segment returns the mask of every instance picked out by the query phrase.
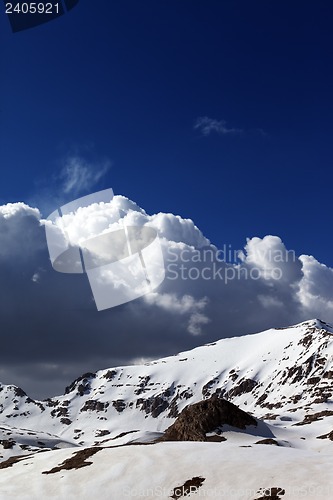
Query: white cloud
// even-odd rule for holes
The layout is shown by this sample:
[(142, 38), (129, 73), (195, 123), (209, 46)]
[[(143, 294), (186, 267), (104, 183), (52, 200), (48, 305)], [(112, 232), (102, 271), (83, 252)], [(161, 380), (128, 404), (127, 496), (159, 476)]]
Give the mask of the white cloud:
[(322, 318), (327, 318), (332, 322), (333, 314), (333, 269), (326, 266), (326, 265), (319, 263), (313, 256), (303, 255), (299, 257), (302, 264), (302, 268), (303, 276), (298, 285), (298, 296), (304, 310), (305, 311), (310, 309), (315, 317)]
[[(0, 364), (7, 374), (6, 381), (14, 383), (23, 380), (22, 369), (23, 365), (27, 384), (23, 388), (29, 391), (35, 387), (41, 392), (45, 364), (59, 366), (57, 384), (59, 391), (82, 372), (124, 363), (140, 357), (149, 359), (170, 354), (221, 338), (262, 330), (271, 327), (292, 324), (314, 317), (319, 317), (328, 322), (333, 322), (333, 270), (320, 263), (312, 256), (297, 256), (287, 248), (279, 237), (270, 235), (248, 239), (238, 261), (227, 264), (191, 220), (170, 214), (149, 215), (134, 203), (123, 196), (115, 196), (111, 202), (82, 208), (68, 222), (72, 236), (79, 239), (83, 229), (84, 237), (89, 238), (116, 226), (115, 214), (121, 213), (126, 224), (153, 227), (159, 232), (166, 268), (166, 279), (155, 292), (125, 305), (97, 313), (86, 276), (57, 273), (51, 268), (45, 238), (45, 232), (39, 211), (22, 203), (0, 206), (0, 333), (1, 337)], [(45, 377), (45, 389), (49, 386), (50, 377)]]
[(189, 315), (187, 330), (191, 335), (198, 335), (202, 333), (201, 326), (210, 322), (209, 318), (202, 312), (205, 308), (208, 302), (208, 297), (203, 297), (197, 300), (192, 295), (184, 295), (180, 297), (173, 293), (154, 293), (151, 293), (145, 296), (146, 303), (150, 304), (154, 304), (167, 311), (173, 314), (178, 314), (182, 315), (185, 314)]
[(247, 239), (247, 243), (243, 251), (240, 255), (240, 259), (248, 266), (259, 270), (262, 278), (267, 280), (276, 278), (280, 281), (289, 282), (299, 279), (300, 275), (300, 264), (294, 250), (287, 250), (281, 239), (276, 236), (268, 235), (261, 239), (257, 237)]
[(207, 136), (214, 132), (220, 135), (235, 134), (240, 134), (244, 130), (236, 128), (231, 128), (227, 127), (227, 122), (224, 120), (219, 120), (213, 119), (206, 116), (202, 117), (198, 117), (195, 122), (194, 129), (198, 130), (205, 136)]
[(75, 156), (71, 156), (66, 160), (65, 164), (60, 172), (59, 177), (62, 183), (62, 189), (65, 194), (71, 194), (75, 196), (82, 192), (86, 192), (92, 189), (108, 171), (111, 165), (108, 161), (103, 163), (95, 164), (88, 162), (81, 157)]
[(0, 217), (3, 217), (4, 219), (8, 219), (12, 217), (17, 217), (21, 216), (25, 217), (28, 216), (32, 216), (38, 219), (40, 218), (40, 213), (37, 208), (33, 208), (29, 206), (22, 202), (15, 203), (9, 203), (0, 207)]
[(32, 278), (31, 278), (33, 282), (38, 283), (40, 280), (40, 274), (37, 272), (33, 274)]

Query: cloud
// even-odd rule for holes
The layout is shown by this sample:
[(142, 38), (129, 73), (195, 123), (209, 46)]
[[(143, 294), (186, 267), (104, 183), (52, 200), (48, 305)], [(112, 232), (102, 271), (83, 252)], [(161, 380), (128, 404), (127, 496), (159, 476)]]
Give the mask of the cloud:
[(140, 358), (149, 359), (176, 353), (219, 338), (241, 335), (276, 326), (284, 326), (317, 317), (333, 323), (333, 270), (310, 256), (296, 256), (278, 236), (253, 237), (247, 240), (243, 249), (234, 251), (232, 259), (225, 259), (227, 253), (211, 244), (192, 220), (161, 213), (150, 215), (124, 196), (115, 196), (110, 203), (85, 207), (69, 220), (72, 236), (80, 238), (84, 226), (84, 237), (88, 238), (116, 227), (115, 214), (120, 213), (125, 224), (152, 227), (158, 231), (165, 261), (166, 279), (155, 292), (123, 305), (100, 312), (96, 310), (87, 276), (57, 273), (51, 267), (45, 237), (45, 223), (38, 210), (23, 203), (8, 204), (0, 207), (0, 349), (1, 382), (21, 385), (33, 397), (45, 397), (60, 393), (69, 382), (84, 372), (130, 363)]
[(35, 180), (35, 185), (34, 192), (29, 195), (28, 202), (30, 205), (38, 207), (41, 214), (46, 217), (57, 208), (71, 201), (76, 198), (96, 190), (103, 188), (103, 182), (113, 163), (108, 159), (104, 159), (96, 158), (92, 146), (81, 147), (82, 153), (75, 151), (69, 154), (58, 161), (58, 170), (47, 176), (42, 176)]
[(192, 295), (184, 295), (180, 297), (173, 293), (153, 293), (146, 294), (145, 301), (150, 305), (154, 304), (172, 314), (187, 315), (189, 316), (187, 330), (191, 335), (200, 335), (202, 332), (201, 326), (207, 324), (210, 320), (203, 312), (208, 302), (208, 298), (204, 297), (197, 300)]
[(89, 162), (78, 156), (69, 156), (60, 172), (59, 176), (62, 191), (66, 194), (71, 194), (75, 196), (81, 193), (91, 191), (95, 186), (105, 175), (108, 171), (111, 165), (110, 161), (105, 161), (104, 163), (94, 164)]
[(316, 317), (322, 318), (326, 317), (332, 319), (333, 303), (333, 269), (329, 268), (323, 264), (319, 263), (313, 256), (303, 255), (299, 257), (302, 265), (303, 276), (299, 283), (298, 290), (298, 297), (303, 307), (304, 311), (311, 309)]
[(213, 119), (206, 116), (202, 117), (198, 117), (194, 124), (194, 129), (201, 131), (202, 135), (207, 136), (214, 132), (220, 135), (235, 134), (240, 134), (244, 131), (242, 129), (232, 128), (228, 128), (225, 120), (220, 120)]

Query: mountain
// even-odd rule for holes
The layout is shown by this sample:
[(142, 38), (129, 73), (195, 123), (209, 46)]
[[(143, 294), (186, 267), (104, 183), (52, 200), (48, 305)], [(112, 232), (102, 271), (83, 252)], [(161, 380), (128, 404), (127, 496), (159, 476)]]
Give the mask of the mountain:
[[(28, 470), (44, 471), (43, 481), (62, 470), (85, 469), (91, 463), (99, 479), (99, 467), (107, 475), (101, 463), (102, 455), (107, 462), (114, 456), (120, 456), (125, 470), (130, 464), (129, 451), (137, 455), (143, 453), (140, 463), (172, 460), (163, 466), (177, 486), (175, 468), (177, 463), (191, 475), (187, 465), (174, 459), (174, 455), (190, 449), (200, 464), (206, 455), (210, 457), (213, 445), (218, 458), (222, 446), (228, 447), (231, 462), (242, 468), (246, 459), (272, 462), (282, 478), (290, 475), (283, 463), (302, 464), (308, 468), (324, 457), (332, 466), (331, 451), (333, 436), (333, 326), (319, 320), (311, 320), (288, 328), (268, 330), (260, 333), (217, 341), (180, 354), (140, 365), (117, 367), (83, 375), (67, 387), (64, 395), (42, 401), (34, 401), (21, 389), (11, 385), (0, 386), (0, 457), (0, 487), (2, 479), (26, 471), (25, 463), (32, 465)], [(264, 493), (268, 487), (272, 498), (288, 497), (286, 486), (292, 484), (292, 475), (283, 484), (261, 483), (250, 498), (269, 497)], [(191, 477), (184, 477), (184, 483), (190, 481), (186, 487), (201, 488), (199, 469), (193, 465)], [(207, 477), (214, 468), (209, 459), (203, 469)], [(333, 486), (333, 479), (327, 479), (325, 473), (319, 473), (320, 479)], [(187, 439), (203, 443), (168, 442)], [(250, 474), (248, 484), (254, 483)], [(312, 480), (316, 485), (316, 476)]]

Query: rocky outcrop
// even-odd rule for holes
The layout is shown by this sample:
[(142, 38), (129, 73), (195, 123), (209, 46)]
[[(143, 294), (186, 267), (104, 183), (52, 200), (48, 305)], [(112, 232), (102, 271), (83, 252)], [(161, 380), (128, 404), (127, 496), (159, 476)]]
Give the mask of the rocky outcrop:
[(254, 418), (228, 401), (218, 398), (215, 394), (211, 398), (192, 405), (187, 406), (180, 414), (174, 423), (166, 430), (162, 440), (165, 441), (207, 441), (207, 433), (215, 432), (226, 424), (240, 429), (244, 429), (248, 426), (252, 425), (256, 426), (257, 422)]

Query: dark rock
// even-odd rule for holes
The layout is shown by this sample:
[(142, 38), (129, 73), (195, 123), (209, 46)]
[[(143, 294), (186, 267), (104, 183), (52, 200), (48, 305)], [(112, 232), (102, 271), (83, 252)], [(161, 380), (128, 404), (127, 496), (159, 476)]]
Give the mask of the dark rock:
[(102, 437), (110, 434), (110, 431), (108, 430), (97, 430), (96, 433), (96, 437)]
[(108, 372), (102, 376), (108, 380), (112, 380), (117, 374), (117, 371), (115, 370), (108, 370)]
[(65, 425), (69, 425), (73, 422), (68, 418), (62, 418), (61, 417), (60, 422)]
[(144, 413), (149, 414), (154, 418), (157, 418), (160, 414), (168, 408), (169, 404), (167, 400), (160, 395), (158, 395), (145, 400), (142, 400), (141, 410), (146, 412)]
[(213, 386), (219, 382), (219, 379), (217, 378), (211, 380), (202, 387), (202, 394), (203, 398), (206, 398), (211, 396), (211, 393)]
[(257, 426), (257, 422), (254, 418), (231, 403), (214, 395), (210, 399), (188, 406), (182, 411), (174, 423), (166, 430), (164, 435), (160, 440), (167, 441), (207, 441), (206, 433), (214, 432), (220, 427), (225, 424), (242, 429), (249, 425)]
[(175, 487), (173, 491), (173, 495), (170, 497), (175, 500), (179, 498), (184, 497), (192, 493), (197, 493), (199, 488), (201, 487), (205, 480), (205, 478), (199, 477), (193, 477), (193, 478), (186, 481), (183, 485)]
[(120, 399), (112, 402), (113, 407), (120, 413), (126, 408), (126, 404), (124, 400)]
[(241, 395), (245, 393), (251, 392), (257, 384), (258, 383), (254, 380), (250, 379), (243, 379), (239, 384), (228, 392), (228, 397), (231, 398)]
[(278, 442), (275, 440), (271, 438), (268, 438), (261, 440), (255, 443), (256, 444), (261, 444), (272, 445), (279, 446)]
[(14, 386), (13, 389), (14, 394), (19, 397), (26, 397), (27, 395), (21, 388)]
[(64, 407), (60, 407), (53, 409), (51, 412), (51, 416), (56, 417), (62, 417), (60, 416), (67, 417), (68, 415), (68, 408)]
[(87, 372), (78, 378), (68, 386), (67, 386), (65, 390), (65, 394), (69, 394), (71, 392), (75, 389), (79, 382), (83, 381), (84, 382), (83, 386), (87, 387), (87, 385), (88, 379), (92, 378), (96, 378), (96, 374), (95, 373)]
[(104, 411), (109, 405), (108, 401), (104, 403), (97, 400), (87, 400), (80, 410), (80, 412), (89, 411), (98, 411), (96, 412)]
[(323, 420), (323, 417), (327, 416), (331, 416), (333, 415), (333, 411), (331, 410), (323, 410), (323, 411), (313, 414), (309, 414), (305, 415), (304, 419), (302, 422), (298, 422), (292, 425), (299, 426), (309, 424), (315, 421), (322, 420)]
[(79, 385), (77, 389), (77, 393), (81, 396), (82, 396), (89, 393), (89, 385), (87, 384), (83, 384), (83, 383)]
[(321, 378), (322, 377), (311, 377), (307, 380), (307, 384), (316, 384), (320, 382)]
[(4, 449), (12, 449), (15, 443), (16, 442), (12, 439), (7, 439), (9, 440), (0, 440), (0, 444), (2, 445)]
[(143, 377), (139, 376), (139, 377), (141, 380), (140, 385), (139, 383), (139, 388), (134, 391), (135, 396), (136, 395), (139, 395), (146, 391), (146, 386), (147, 386), (150, 380), (150, 378), (149, 376)]
[(44, 399), (45, 404), (49, 407), (56, 407), (59, 403), (59, 401), (57, 400), (53, 400), (49, 398), (45, 400)]
[(332, 441), (333, 441), (333, 431), (332, 431), (328, 433), (317, 437), (317, 439), (328, 439)]
[(73, 454), (73, 456), (65, 460), (60, 465), (55, 467), (50, 470), (42, 472), (42, 474), (47, 474), (56, 473), (65, 470), (77, 469), (91, 465), (93, 462), (86, 461), (86, 459), (94, 455), (99, 451), (103, 449), (99, 447), (90, 447), (92, 448), (87, 448), (77, 452)]

